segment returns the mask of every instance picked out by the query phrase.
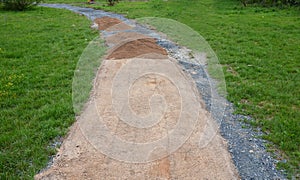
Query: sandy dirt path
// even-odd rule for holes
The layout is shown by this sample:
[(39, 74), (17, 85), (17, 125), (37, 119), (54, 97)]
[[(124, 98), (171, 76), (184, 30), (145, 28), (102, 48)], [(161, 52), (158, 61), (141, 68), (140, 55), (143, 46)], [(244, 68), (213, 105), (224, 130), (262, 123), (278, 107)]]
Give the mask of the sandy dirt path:
[[(71, 128), (58, 153), (51, 167), (36, 175), (34, 179), (239, 179), (238, 173), (234, 166), (225, 141), (220, 135), (213, 119), (205, 107), (192, 79), (184, 72), (168, 54), (166, 50), (156, 44), (155, 39), (143, 34), (128, 32), (131, 27), (116, 19), (105, 17), (94, 20), (100, 30), (119, 32), (105, 37), (106, 44), (110, 46), (106, 56), (98, 70), (90, 100), (77, 120)], [(217, 132), (210, 136), (210, 131)], [(208, 143), (204, 143), (206, 138)]]

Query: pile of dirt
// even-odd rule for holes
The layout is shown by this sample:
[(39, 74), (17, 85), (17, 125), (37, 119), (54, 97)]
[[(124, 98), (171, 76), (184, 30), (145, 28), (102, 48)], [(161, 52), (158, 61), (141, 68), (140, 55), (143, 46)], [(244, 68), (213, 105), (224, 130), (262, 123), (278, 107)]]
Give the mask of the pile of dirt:
[(156, 44), (156, 40), (152, 38), (146, 38), (142, 39), (137, 39), (132, 41), (128, 41), (121, 44), (111, 49), (108, 53), (107, 59), (111, 60), (114, 59), (126, 59), (138, 57), (141, 57), (148, 54), (156, 54), (166, 56), (168, 55), (167, 51), (160, 46)]
[(94, 20), (94, 24), (95, 22), (98, 26), (99, 31), (100, 30), (104, 30), (118, 24), (122, 23), (122, 21), (116, 18), (113, 18), (106, 16), (101, 18), (97, 18)]

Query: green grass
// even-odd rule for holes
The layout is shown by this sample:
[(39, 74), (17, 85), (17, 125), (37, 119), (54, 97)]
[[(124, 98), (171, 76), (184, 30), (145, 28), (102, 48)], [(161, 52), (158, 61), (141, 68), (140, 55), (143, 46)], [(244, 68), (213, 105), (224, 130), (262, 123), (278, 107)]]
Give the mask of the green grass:
[(92, 40), (82, 53), (74, 73), (74, 76), (72, 84), (72, 99), (73, 103), (74, 111), (78, 116), (83, 109), (83, 108), (87, 100), (90, 96), (90, 92), (92, 89), (93, 83), (92, 83), (95, 76), (95, 74), (102, 61), (102, 58), (105, 53), (107, 49), (103, 41), (100, 37), (97, 36), (96, 38)]
[(35, 173), (44, 168), (49, 159), (49, 156), (55, 153), (55, 150), (48, 146), (56, 139), (66, 134), (67, 130), (75, 119), (72, 102), (72, 79), (74, 74), (74, 70), (82, 52), (88, 44), (97, 34), (89, 28), (90, 22), (87, 18), (65, 10), (60, 10), (37, 7), (33, 10), (22, 12), (9, 12), (0, 10), (0, 112), (0, 179), (31, 179)]
[[(158, 0), (154, 0), (147, 2), (129, 2), (123, 1), (113, 7), (106, 6), (103, 0), (99, 1), (94, 5), (88, 5), (91, 7), (112, 11), (123, 14), (130, 18), (151, 17), (161, 17), (174, 19), (191, 27), (206, 39), (218, 56), (225, 73), (228, 95), (228, 99), (234, 103), (237, 108), (236, 113), (248, 115), (252, 116), (255, 120), (250, 122), (252, 125), (261, 127), (266, 134), (264, 138), (272, 142), (269, 146), (269, 150), (274, 151), (281, 156), (276, 158), (283, 158), (288, 160), (287, 163), (279, 163), (278, 166), (286, 169), (290, 178), (293, 177), (299, 178), (300, 154), (300, 57), (300, 13), (299, 9), (293, 8), (284, 9), (274, 8), (250, 7), (245, 8), (237, 1), (229, 0), (225, 1), (209, 0), (170, 0), (166, 1)], [(57, 0), (52, 0), (48, 2), (57, 2)], [(74, 0), (68, 0), (70, 4)]]

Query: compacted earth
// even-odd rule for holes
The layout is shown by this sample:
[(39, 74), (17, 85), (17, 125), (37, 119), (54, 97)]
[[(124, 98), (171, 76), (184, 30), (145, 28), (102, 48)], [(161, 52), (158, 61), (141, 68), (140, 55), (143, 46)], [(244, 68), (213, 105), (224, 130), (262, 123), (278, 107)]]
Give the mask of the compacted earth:
[[(89, 100), (71, 128), (69, 134), (64, 140), (57, 154), (49, 166), (36, 175), (34, 179), (285, 179), (275, 168), (275, 162), (265, 150), (264, 141), (256, 138), (258, 134), (249, 128), (242, 128), (242, 124), (239, 119), (250, 118), (233, 114), (234, 108), (228, 101), (217, 94), (213, 81), (206, 72), (206, 57), (204, 51), (201, 57), (203, 64), (193, 64), (187, 49), (160, 37), (156, 32), (133, 22), (119, 15), (87, 8), (82, 8), (65, 5), (51, 5), (43, 4), (43, 6), (68, 9), (86, 15), (94, 22), (94, 26), (99, 30), (108, 49), (97, 72)], [(224, 111), (219, 113), (218, 109), (224, 107)]]

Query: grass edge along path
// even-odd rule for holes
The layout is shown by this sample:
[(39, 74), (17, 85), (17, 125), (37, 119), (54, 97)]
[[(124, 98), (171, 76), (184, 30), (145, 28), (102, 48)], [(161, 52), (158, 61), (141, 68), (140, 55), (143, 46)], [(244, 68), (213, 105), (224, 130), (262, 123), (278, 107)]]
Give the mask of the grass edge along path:
[(98, 32), (90, 29), (91, 22), (85, 17), (66, 10), (47, 8), (41, 7), (37, 7), (32, 10), (21, 12), (6, 11), (0, 10), (0, 64), (0, 130), (1, 134), (0, 139), (0, 179), (31, 179), (40, 170), (46, 166), (50, 156), (56, 153), (57, 145), (52, 143), (65, 135), (68, 129), (75, 119), (75, 115), (73, 111), (72, 96), (72, 81), (76, 65), (84, 49), (93, 38), (97, 36)]

